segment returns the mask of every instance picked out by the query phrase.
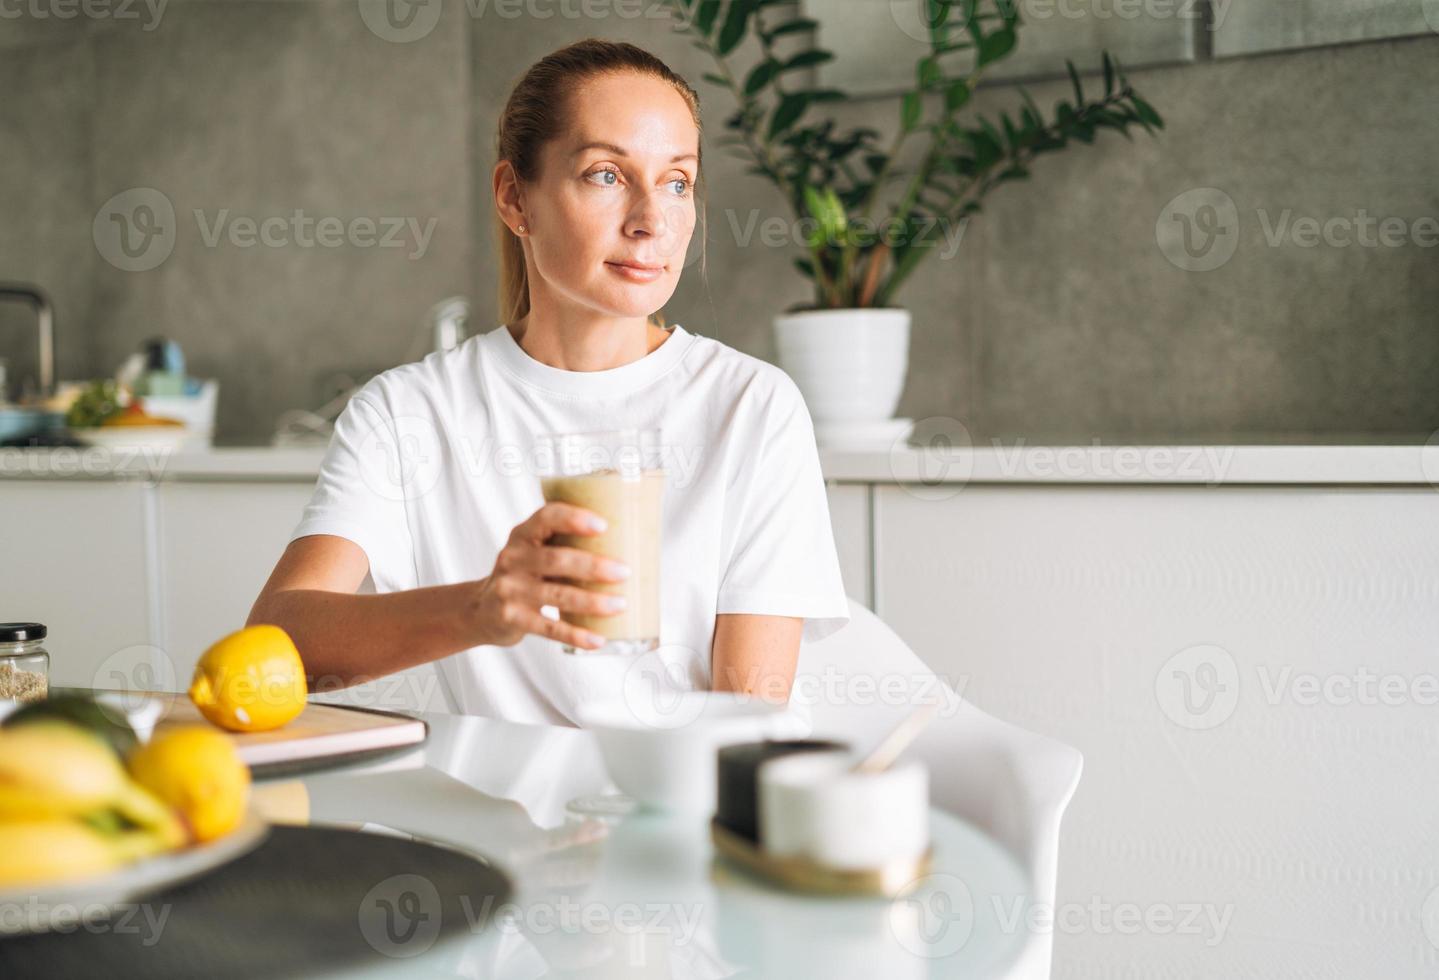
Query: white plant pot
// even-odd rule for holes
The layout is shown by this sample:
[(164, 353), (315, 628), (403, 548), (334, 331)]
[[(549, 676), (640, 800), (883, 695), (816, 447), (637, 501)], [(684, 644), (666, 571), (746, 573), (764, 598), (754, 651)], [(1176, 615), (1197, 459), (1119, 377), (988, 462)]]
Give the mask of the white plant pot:
[(907, 309), (848, 308), (804, 311), (777, 315), (773, 320), (779, 365), (795, 382), (806, 400), (821, 445), (865, 442), (886, 444), (906, 434), (911, 420), (893, 418), (906, 380), (911, 316)]

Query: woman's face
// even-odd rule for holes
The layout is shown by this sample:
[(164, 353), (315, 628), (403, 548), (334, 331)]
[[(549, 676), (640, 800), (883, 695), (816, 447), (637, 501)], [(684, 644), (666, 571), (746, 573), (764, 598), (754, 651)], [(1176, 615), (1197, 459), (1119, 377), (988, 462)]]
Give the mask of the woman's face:
[(532, 290), (550, 292), (554, 299), (616, 317), (645, 317), (664, 306), (676, 289), (696, 220), (694, 184), (698, 176), (698, 131), (685, 100), (666, 82), (634, 73), (600, 75), (587, 81), (572, 94), (568, 122), (561, 136), (549, 142), (542, 151), (540, 179), (523, 190), (524, 218), (534, 270)]

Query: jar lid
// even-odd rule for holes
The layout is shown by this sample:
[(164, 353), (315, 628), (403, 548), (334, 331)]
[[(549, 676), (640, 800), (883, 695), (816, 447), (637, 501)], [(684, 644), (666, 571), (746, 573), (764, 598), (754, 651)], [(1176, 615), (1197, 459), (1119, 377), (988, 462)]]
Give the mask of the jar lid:
[(13, 622), (9, 623), (0, 623), (0, 642), (12, 642), (42, 639), (46, 637), (48, 632), (47, 627), (43, 624), (32, 622)]

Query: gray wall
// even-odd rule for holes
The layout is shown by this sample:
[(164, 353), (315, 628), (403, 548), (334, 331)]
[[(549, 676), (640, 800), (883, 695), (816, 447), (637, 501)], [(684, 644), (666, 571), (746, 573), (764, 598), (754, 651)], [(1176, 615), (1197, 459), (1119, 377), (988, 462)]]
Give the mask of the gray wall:
[[(472, 297), (476, 330), (496, 325), (490, 176), (495, 118), (513, 78), (543, 53), (587, 34), (635, 40), (697, 82), (708, 117), (709, 228), (705, 275), (694, 261), (666, 312), (672, 321), (771, 359), (770, 316), (808, 294), (783, 250), (738, 238), (751, 213), (786, 216), (778, 193), (713, 144), (731, 107), (723, 93), (698, 79), (708, 62), (661, 18), (607, 17), (506, 19), (492, 6), (445, 3), (440, 21), (425, 37), (403, 44), (377, 36), (349, 0), (171, 0), (159, 24), (0, 25), (0, 279), (37, 279), (58, 300), (62, 376), (109, 373), (142, 338), (163, 331), (182, 342), (194, 373), (222, 379), (220, 437), (227, 442), (265, 442), (280, 410), (317, 405), (333, 371), (373, 371), (423, 354), (422, 315), (432, 302), (457, 292)], [(954, 259), (929, 259), (898, 298), (916, 317), (912, 366), (901, 414), (960, 418), (977, 437), (1080, 438), (1432, 432), (1439, 424), (1439, 249), (1415, 243), (1415, 219), (1439, 217), (1438, 36), (1418, 37), (1134, 72), (1131, 78), (1169, 122), (1160, 139), (1110, 137), (1041, 162), (1031, 183), (1006, 186), (969, 227)], [(202, 221), (279, 216), (405, 218), (434, 228), (427, 250), (342, 246), (206, 244)], [(123, 272), (97, 252), (91, 221), (111, 196), (136, 186), (159, 190), (175, 211), (173, 250), (152, 270)], [(1233, 256), (1210, 272), (1180, 269), (1159, 247), (1178, 195), (1204, 186), (1222, 190), (1234, 204), (1238, 230), (1217, 243)], [(1411, 231), (1397, 247), (1265, 239), (1287, 209), (1293, 218), (1399, 217)], [(22, 315), (0, 307), (0, 357), (29, 358)], [(885, 98), (845, 107), (845, 119), (890, 132), (898, 108)], [(1054, 102), (1060, 85), (1030, 86), (1042, 106)], [(1008, 105), (1015, 91), (994, 87), (980, 101)], [(1174, 206), (1194, 214), (1193, 194)]]

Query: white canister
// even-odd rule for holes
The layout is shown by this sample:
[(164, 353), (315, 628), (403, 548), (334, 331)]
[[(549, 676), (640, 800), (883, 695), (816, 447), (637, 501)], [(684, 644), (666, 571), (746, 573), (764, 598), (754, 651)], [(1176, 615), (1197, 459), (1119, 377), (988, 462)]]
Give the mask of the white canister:
[(850, 870), (881, 868), (895, 861), (917, 860), (929, 846), (928, 769), (917, 760), (899, 762), (883, 772), (873, 774), (852, 772), (853, 756), (837, 752), (815, 752), (782, 757), (762, 764), (758, 772), (759, 790), (760, 846), (774, 856), (803, 857), (832, 868)]

